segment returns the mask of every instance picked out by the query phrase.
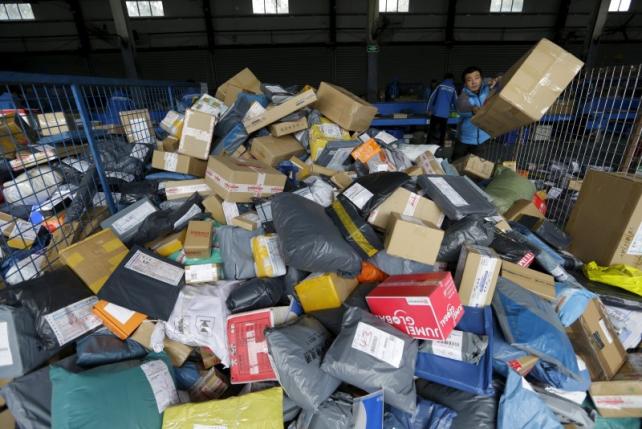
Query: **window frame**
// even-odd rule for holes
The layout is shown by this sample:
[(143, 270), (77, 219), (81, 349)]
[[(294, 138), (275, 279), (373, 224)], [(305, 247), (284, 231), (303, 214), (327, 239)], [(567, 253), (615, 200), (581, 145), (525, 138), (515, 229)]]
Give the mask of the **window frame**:
[[(622, 4), (625, 0), (610, 0), (608, 11), (608, 13), (626, 13), (630, 12), (632, 0), (629, 0), (628, 5), (628, 6), (625, 10), (621, 10)], [(611, 8), (615, 2), (617, 2), (617, 6), (616, 10), (611, 10)]]
[[(494, 10), (492, 9), (494, 1), (490, 0), (489, 13), (494, 14), (516, 14), (524, 12), (524, 6), (525, 0), (522, 0), (521, 5), (521, 10), (513, 10), (515, 6), (516, 1), (520, 0), (497, 0), (500, 4), (499, 10)], [(503, 10), (505, 5), (510, 2), (510, 10)]]
[[(410, 13), (410, 0), (408, 0), (408, 10), (399, 10), (399, 2), (400, 0), (378, 0), (378, 5), (379, 13), (382, 14), (406, 14)], [(393, 11), (381, 10), (381, 7), (382, 1), (384, 1), (387, 7), (387, 2), (390, 1), (396, 1), (397, 5), (396, 9)]]
[[(33, 11), (33, 3), (26, 1), (14, 1), (12, 2), (0, 2), (0, 6), (4, 11), (4, 15), (7, 18), (0, 18), (0, 22), (5, 23), (10, 23), (33, 22), (37, 20)], [(9, 14), (9, 10), (7, 9), (7, 5), (15, 6), (21, 18), (15, 19), (11, 18)], [(25, 18), (21, 10), (20, 5), (28, 5), (32, 16), (32, 18), (30, 17)]]
[[(252, 14), (260, 16), (284, 16), (291, 15), (290, 6), (289, 0), (285, 0), (287, 8), (287, 12), (278, 12), (278, 6), (279, 0), (249, 0), (251, 1)], [(264, 12), (257, 12), (254, 7), (255, 1), (262, 2), (263, 4), (263, 8)], [(275, 12), (267, 12), (267, 4), (274, 2), (274, 8)]]
[[(125, 7), (127, 14), (128, 18), (135, 19), (161, 19), (166, 17), (164, 5), (162, 0), (125, 0)], [(150, 4), (154, 2), (160, 2), (162, 9), (162, 15), (154, 15), (153, 12), (154, 10)], [(150, 15), (140, 15), (140, 3), (147, 3), (149, 7)], [(129, 5), (129, 4), (134, 3), (138, 12), (138, 15), (131, 15)]]

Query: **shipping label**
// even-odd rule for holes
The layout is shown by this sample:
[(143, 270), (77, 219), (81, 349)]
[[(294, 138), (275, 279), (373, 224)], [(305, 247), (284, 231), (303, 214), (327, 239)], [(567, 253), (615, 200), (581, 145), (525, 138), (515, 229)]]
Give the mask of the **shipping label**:
[(107, 303), (103, 309), (103, 311), (107, 313), (121, 324), (124, 325), (135, 315), (135, 312), (124, 307), (119, 306), (112, 303)]
[(492, 285), (493, 275), (497, 266), (498, 262), (496, 258), (484, 255), (481, 255), (480, 261), (475, 275), (473, 287), (471, 293), (469, 306), (474, 307), (484, 307), (487, 296)]
[(153, 392), (159, 413), (163, 413), (166, 408), (179, 403), (178, 396), (174, 382), (168, 368), (164, 362), (160, 360), (152, 360), (141, 365), (141, 369), (145, 375)]
[(598, 323), (608, 343), (611, 344), (613, 343), (613, 339), (608, 329), (604, 320), (600, 319)]
[(451, 203), (457, 207), (460, 207), (469, 205), (463, 197), (443, 178), (437, 178), (431, 177), (429, 179)]
[(0, 367), (12, 365), (14, 363), (11, 349), (9, 339), (8, 326), (8, 322), (0, 322)]
[(408, 216), (414, 216), (414, 214), (419, 203), (421, 197), (418, 194), (414, 193), (410, 193), (410, 194), (406, 203), (402, 214)]
[(60, 346), (67, 344), (77, 338), (102, 324), (99, 318), (94, 315), (91, 310), (98, 300), (96, 296), (92, 296), (72, 304), (47, 315), (44, 318), (51, 328)]
[(185, 267), (185, 276), (187, 285), (188, 284), (210, 282), (214, 282), (219, 280), (218, 275), (218, 266), (215, 264), (202, 264), (200, 265), (193, 265)]
[(198, 205), (194, 204), (190, 208), (184, 215), (175, 222), (174, 227), (175, 230), (180, 229), (191, 219), (197, 215), (201, 213), (201, 209)]
[(431, 348), (432, 354), (443, 357), (460, 361), (464, 360), (462, 354), (463, 348), (463, 332), (461, 331), (453, 330), (446, 340), (441, 341), (435, 340), (431, 341)]
[(175, 172), (177, 170), (178, 160), (178, 154), (170, 152), (164, 152), (163, 156), (164, 164), (164, 170)]
[(237, 204), (233, 202), (223, 201), (222, 205), (226, 222), (229, 226), (230, 225), (233, 219), (239, 216), (239, 212)]
[(396, 368), (400, 367), (404, 349), (404, 342), (403, 340), (373, 326), (360, 322), (359, 321), (356, 330), (351, 347), (367, 354)]
[(184, 274), (184, 269), (173, 265), (145, 253), (139, 250), (138, 249), (125, 265), (125, 268), (146, 276), (153, 279), (156, 279), (173, 286), (178, 286)]
[(200, 184), (196, 184), (184, 186), (176, 186), (166, 187), (165, 191), (167, 195), (184, 195), (189, 196), (196, 192), (204, 194), (211, 192), (209, 187), (205, 182)]
[(384, 131), (381, 131), (375, 135), (375, 139), (378, 140), (382, 141), (383, 143), (388, 144), (393, 143), (398, 140), (397, 138), (388, 133)]
[(117, 219), (110, 227), (120, 236), (126, 235), (129, 231), (139, 225), (151, 214), (157, 211), (156, 207), (150, 202), (148, 201)]
[(358, 183), (354, 183), (344, 191), (342, 195), (349, 199), (358, 209), (362, 209), (365, 205), (374, 195), (374, 194), (364, 187)]
[(332, 124), (318, 124), (319, 128), (324, 136), (327, 137), (331, 138), (342, 139), (342, 134), (341, 129), (338, 125)]

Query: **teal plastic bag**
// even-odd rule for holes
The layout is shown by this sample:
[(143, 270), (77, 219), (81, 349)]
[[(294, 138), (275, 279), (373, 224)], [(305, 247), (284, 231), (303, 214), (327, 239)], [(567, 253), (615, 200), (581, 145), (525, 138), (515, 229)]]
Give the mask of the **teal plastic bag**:
[(492, 180), (485, 189), (486, 193), (491, 196), (494, 204), (497, 208), (500, 214), (504, 213), (518, 200), (522, 199), (527, 200), (531, 200), (536, 191), (534, 184), (530, 182), (527, 178), (520, 176), (512, 170), (506, 167), (498, 166), (495, 174)]

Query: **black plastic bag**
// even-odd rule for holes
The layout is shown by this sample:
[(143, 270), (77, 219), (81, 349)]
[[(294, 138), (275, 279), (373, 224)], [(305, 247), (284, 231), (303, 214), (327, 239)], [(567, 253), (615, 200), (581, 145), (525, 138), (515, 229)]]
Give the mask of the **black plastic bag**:
[(358, 210), (360, 215), (367, 218), (371, 211), (373, 210), (392, 194), (394, 191), (408, 182), (411, 178), (406, 173), (398, 172), (378, 172), (359, 177), (336, 198), (346, 205), (353, 204)]
[(282, 276), (275, 278), (257, 278), (248, 280), (241, 284), (231, 292), (226, 301), (226, 305), (231, 313), (238, 313), (275, 306), (283, 300), (285, 286)]
[(82, 367), (91, 367), (109, 364), (132, 359), (142, 358), (148, 353), (146, 349), (136, 341), (128, 339), (122, 340), (105, 329), (103, 329), (85, 337), (78, 341), (76, 345), (76, 364)]
[(529, 266), (539, 252), (537, 249), (529, 245), (526, 241), (521, 238), (521, 235), (513, 233), (513, 231), (503, 232), (496, 231), (495, 236), (489, 247), (495, 250), (500, 256), (504, 260), (523, 266)]
[(469, 216), (449, 226), (446, 230), (438, 255), (437, 260), (441, 262), (454, 262), (458, 259), (461, 248), (464, 244), (474, 244), (484, 246), (489, 246), (492, 242), (495, 236), (495, 228), (493, 223), (480, 216)]
[(348, 203), (338, 199), (325, 209), (327, 213), (339, 229), (346, 240), (360, 255), (364, 259), (374, 256), (384, 247), (374, 229), (359, 214), (356, 207), (348, 201)]

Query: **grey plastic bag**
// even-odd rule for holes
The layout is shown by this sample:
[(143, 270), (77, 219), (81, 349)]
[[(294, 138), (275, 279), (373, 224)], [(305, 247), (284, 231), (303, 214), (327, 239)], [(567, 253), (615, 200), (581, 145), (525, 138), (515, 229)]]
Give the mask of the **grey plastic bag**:
[(335, 336), (339, 334), (341, 330), (342, 319), (346, 311), (351, 307), (357, 307), (367, 311), (369, 310), (365, 296), (366, 297), (374, 288), (378, 287), (378, 283), (359, 283), (356, 287), (340, 307), (329, 309), (314, 311), (307, 314), (309, 314), (316, 319)]
[(265, 335), (272, 364), (280, 383), (289, 397), (298, 405), (304, 409), (314, 410), (334, 392), (340, 385), (341, 381), (323, 372), (320, 367), (323, 356), (329, 347), (332, 340), (331, 334), (314, 318), (305, 315), (289, 323), (265, 330)]
[(339, 379), (371, 393), (383, 388), (385, 402), (408, 413), (414, 413), (416, 406), (416, 396), (414, 380), (415, 364), (418, 351), (417, 341), (371, 314), (359, 308), (350, 307), (344, 315), (341, 331), (326, 354), (322, 366), (322, 370)]
[(247, 231), (241, 228), (230, 226), (222, 226), (215, 231), (220, 244), (221, 256), (223, 260), (225, 279), (248, 279), (256, 277), (254, 262), (251, 246), (251, 238), (263, 234), (262, 228), (252, 231)]
[(337, 392), (322, 403), (316, 412), (303, 410), (299, 416), (295, 428), (298, 429), (351, 429), (354, 427), (353, 406), (353, 397), (347, 393), (341, 392)]
[(385, 250), (381, 250), (368, 261), (374, 265), (382, 271), (389, 275), (396, 275), (433, 272), (435, 268), (431, 265), (425, 264), (388, 254)]
[(488, 346), (488, 337), (484, 335), (479, 335), (469, 332), (455, 330), (450, 334), (461, 336), (461, 349), (460, 348), (461, 359), (455, 358), (453, 354), (448, 353), (448, 349), (445, 349), (446, 353), (435, 347), (435, 343), (439, 344), (444, 343), (448, 344), (448, 340), (442, 341), (422, 341), (419, 347), (419, 351), (449, 358), (472, 364), (477, 364), (481, 359), (485, 353)]
[(480, 216), (469, 216), (449, 226), (446, 230), (438, 255), (437, 260), (443, 262), (455, 262), (458, 258), (462, 247), (465, 243), (485, 246), (489, 246), (495, 238), (495, 228), (493, 223)]
[(274, 226), (280, 239), (286, 265), (308, 272), (337, 272), (347, 277), (355, 277), (361, 270), (361, 259), (354, 249), (347, 243), (338, 229), (326, 214), (322, 206), (303, 197), (289, 193), (280, 193), (272, 198), (272, 210)]
[(466, 176), (454, 176), (424, 175), (419, 177), (418, 182), (427, 195), (444, 213), (450, 220), (459, 220), (469, 215), (476, 214), (491, 216), (497, 213), (497, 210), (482, 190)]

